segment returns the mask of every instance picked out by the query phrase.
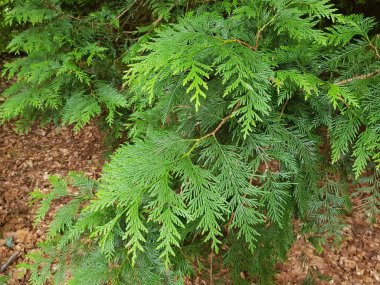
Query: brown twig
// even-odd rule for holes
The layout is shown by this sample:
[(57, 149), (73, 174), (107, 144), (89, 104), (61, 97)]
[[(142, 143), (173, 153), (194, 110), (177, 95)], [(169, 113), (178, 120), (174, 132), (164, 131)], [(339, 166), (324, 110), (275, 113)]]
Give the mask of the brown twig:
[(341, 81), (336, 82), (335, 85), (343, 85), (351, 82), (352, 81), (357, 80), (361, 80), (370, 78), (375, 76), (379, 74), (380, 74), (380, 70), (376, 70), (372, 72), (367, 74), (358, 75)]
[(225, 228), (227, 232), (227, 234), (228, 234), (230, 230), (229, 228), (234, 218), (235, 213), (233, 211), (225, 227)]
[(380, 59), (380, 55), (379, 51), (376, 46), (371, 43), (369, 46), (373, 49), (375, 53), (377, 58)]
[(195, 139), (195, 143), (193, 145), (190, 149), (184, 156), (189, 156), (196, 147), (200, 142), (201, 141), (209, 137), (213, 136), (215, 137), (217, 132), (218, 132), (223, 125), (229, 120), (234, 113), (240, 106), (242, 104), (238, 103), (234, 108), (232, 112), (222, 119), (221, 121), (215, 129), (211, 132), (197, 139)]
[(259, 41), (261, 36), (262, 29), (259, 29), (256, 35), (256, 40), (254, 48), (254, 50), (257, 50), (259, 45)]
[(215, 129), (211, 132), (207, 134), (201, 138), (199, 139), (203, 139), (208, 137), (213, 136), (215, 137), (216, 134), (220, 129), (231, 117), (236, 110), (240, 107), (240, 103), (238, 103), (234, 108), (232, 112), (222, 119), (221, 121)]
[(256, 40), (254, 49), (257, 50), (259, 46), (259, 41), (261, 37), (262, 32), (274, 21), (279, 14), (277, 12), (269, 21), (260, 28), (258, 30), (256, 34)]
[(213, 257), (214, 253), (213, 255), (213, 249), (210, 255), (210, 268), (209, 273), (210, 285), (213, 285), (214, 284), (213, 279)]
[(256, 51), (256, 48), (253, 46), (252, 46), (245, 42), (239, 39), (230, 39), (223, 42), (226, 43), (237, 43), (250, 49), (254, 51)]
[(225, 43), (231, 42), (235, 42), (240, 44), (254, 51), (257, 51), (259, 46), (259, 42), (263, 31), (275, 20), (278, 15), (278, 13), (277, 13), (265, 24), (260, 28), (258, 30), (256, 34), (255, 44), (256, 45), (252, 46), (245, 42), (239, 39), (233, 39), (225, 41)]
[[(155, 21), (154, 21), (152, 25), (154, 26), (152, 27), (157, 27), (161, 22), (163, 20), (163, 16), (161, 16)], [(174, 4), (170, 6), (168, 10), (168, 14), (175, 6)]]
[(219, 130), (231, 117), (236, 110), (240, 107), (240, 103), (238, 103), (230, 114), (223, 118), (221, 122), (219, 124), (210, 134), (210, 135), (215, 136), (216, 134)]
[(284, 104), (281, 110), (281, 117), (284, 113), (285, 109), (286, 108), (289, 101), (289, 97)]
[(17, 251), (11, 255), (5, 263), (1, 265), (0, 269), (0, 273), (5, 271), (20, 255), (21, 253), (18, 251)]
[(338, 95), (338, 97), (344, 104), (349, 110), (350, 108), (350, 107), (346, 101), (345, 101), (343, 97)]
[(128, 12), (133, 5), (138, 1), (136, 0), (132, 3), (132, 4), (127, 7), (123, 12), (116, 17), (116, 19), (120, 19), (124, 14)]
[(70, 15), (65, 14), (65, 16), (71, 19), (77, 20), (81, 20), (81, 18)]

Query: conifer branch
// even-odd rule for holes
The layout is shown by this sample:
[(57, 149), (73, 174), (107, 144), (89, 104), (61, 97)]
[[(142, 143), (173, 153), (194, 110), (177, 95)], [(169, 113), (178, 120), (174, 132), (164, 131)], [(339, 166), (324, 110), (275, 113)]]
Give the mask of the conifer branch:
[(239, 39), (228, 39), (230, 40), (226, 40), (223, 42), (224, 44), (229, 43), (237, 43), (250, 49), (254, 51), (258, 50), (257, 49), (255, 46), (251, 46), (251, 45)]
[(349, 109), (350, 109), (350, 107), (348, 103), (346, 102), (342, 96), (338, 96), (338, 97), (340, 100), (341, 101), (342, 101), (345, 106)]
[(74, 20), (79, 20), (77, 21), (83, 20), (81, 18), (73, 16), (74, 15), (65, 14), (64, 16)]
[(277, 15), (276, 13), (265, 25), (264, 25), (260, 28), (258, 30), (256, 34), (256, 36), (255, 45), (253, 46), (239, 39), (235, 39), (227, 40), (223, 43), (235, 42), (240, 44), (254, 51), (257, 51), (262, 32), (276, 19)]
[[(368, 46), (374, 51), (377, 58), (378, 59), (380, 59), (380, 53), (378, 49), (372, 42), (368, 35), (365, 38), (368, 43)], [(378, 33), (376, 36), (377, 37), (379, 37)]]
[(138, 1), (136, 0), (132, 3), (132, 4), (128, 6), (125, 10), (116, 17), (116, 19), (120, 19), (124, 14), (128, 12), (133, 5)]
[(285, 109), (286, 108), (289, 101), (289, 97), (284, 104), (282, 108), (280, 114), (282, 115), (280, 115), (281, 117), (284, 113)]
[[(225, 227), (225, 228), (227, 232), (227, 234), (228, 234), (230, 230), (229, 228), (234, 218), (235, 214), (236, 213), (232, 212), (228, 221)], [(250, 184), (252, 184), (251, 181)]]
[(222, 120), (219, 124), (208, 136), (212, 135), (213, 136), (217, 135), (216, 134), (223, 125), (230, 119), (233, 114), (234, 113), (235, 113), (240, 106), (240, 103), (238, 103), (234, 108), (232, 112), (228, 115), (222, 119)]
[[(152, 27), (157, 27), (162, 21), (163, 20), (163, 16), (159, 16), (159, 18), (155, 21), (154, 21), (152, 25), (154, 26)], [(168, 14), (175, 6), (175, 4), (174, 4), (170, 6), (168, 10)]]
[(207, 138), (212, 136), (215, 137), (217, 132), (218, 132), (223, 125), (228, 121), (237, 110), (240, 106), (240, 103), (238, 103), (234, 108), (232, 112), (222, 119), (221, 121), (215, 129), (211, 132), (199, 138), (194, 140), (195, 142), (188, 152), (184, 155), (184, 157), (189, 156), (192, 152), (197, 146), (201, 141)]
[(258, 49), (259, 43), (262, 33), (268, 26), (274, 22), (278, 15), (278, 13), (276, 13), (271, 19), (260, 28), (258, 30), (256, 34), (255, 45), (253, 46), (239, 39), (226, 40), (225, 43), (231, 42), (235, 42), (240, 44), (254, 51), (257, 51)]
[[(354, 15), (347, 16), (347, 21), (332, 21), (338, 17), (329, 0), (297, 1), (236, 1), (221, 13), (220, 0), (180, 1), (148, 0), (109, 1), (102, 6), (80, 5), (83, 10), (79, 11), (74, 0), (70, 5), (46, 4), (39, 0), (14, 1), (15, 8), (6, 12), (14, 23), (25, 23), (26, 32), (17, 33), (10, 46), (13, 52), (26, 53), (24, 57), (6, 65), (6, 74), (23, 79), (7, 90), (0, 108), (0, 122), (22, 117), (20, 126), (34, 118), (56, 118), (64, 124), (74, 124), (77, 131), (93, 118), (103, 116), (116, 138), (127, 135), (131, 143), (120, 147), (102, 173), (100, 184), (77, 176), (66, 179), (52, 178), (53, 191), (46, 195), (35, 193), (33, 197), (42, 201), (35, 222), (44, 218), (54, 200), (70, 198), (69, 202), (57, 212), (49, 228), (49, 239), (40, 246), (40, 250), (27, 256), (28, 263), (22, 267), (31, 271), (30, 285), (38, 285), (69, 276), (72, 284), (102, 284), (117, 279), (122, 283), (151, 284), (159, 280), (172, 284), (185, 274), (180, 267), (192, 252), (182, 251), (183, 232), (196, 254), (205, 254), (209, 261), (207, 274), (212, 284), (214, 260), (222, 260), (234, 272), (245, 272), (255, 267), (259, 280), (271, 280), (271, 270), (261, 270), (274, 265), (292, 241), (290, 233), (294, 230), (289, 222), (296, 206), (317, 234), (336, 233), (339, 228), (339, 216), (344, 208), (343, 183), (335, 181), (320, 183), (323, 172), (344, 155), (356, 158), (352, 167), (357, 177), (373, 162), (378, 160), (378, 79), (358, 81), (366, 91), (359, 95), (354, 81), (379, 76), (380, 68), (367, 69), (380, 61), (378, 38), (365, 36), (375, 24), (373, 20)], [(315, 130), (328, 126), (332, 160), (320, 152), (318, 137), (325, 135)], [(327, 80), (320, 74), (330, 74), (331, 70), (344, 70), (357, 63), (356, 72)], [(77, 251), (84, 239), (91, 243), (87, 255)], [(329, 61), (316, 69), (310, 68), (319, 57)], [(129, 86), (129, 92), (121, 92), (119, 87), (125, 68), (124, 86)], [(234, 285), (242, 278), (249, 282), (255, 277), (235, 275)], [(314, 95), (322, 90), (328, 92), (323, 100)], [(55, 270), (49, 270), (57, 261), (63, 264)], [(119, 25), (120, 29), (113, 28), (103, 31), (110, 25)], [(227, 251), (222, 257), (218, 255), (219, 248)], [(238, 18), (244, 25), (230, 24)], [(135, 34), (136, 25), (145, 27)], [(285, 124), (281, 121), (286, 114), (289, 118)], [(205, 253), (205, 242), (212, 247)], [(176, 118), (168, 119), (174, 109)], [(248, 38), (238, 36), (252, 32)], [(121, 57), (127, 65), (117, 63)], [(76, 187), (75, 196), (69, 190)], [(207, 9), (198, 10), (200, 4)]]
[(269, 22), (264, 25), (259, 29), (258, 30), (256, 34), (256, 38), (255, 43), (254, 50), (257, 50), (259, 45), (259, 40), (260, 42), (261, 35), (264, 30), (272, 21), (273, 20), (275, 19), (275, 15)]
[(259, 43), (261, 36), (262, 32), (271, 24), (273, 23), (279, 14), (277, 12), (269, 21), (260, 28), (258, 30), (256, 34), (256, 38), (255, 47), (254, 45), (255, 50), (257, 50), (259, 45)]
[(380, 75), (380, 70), (376, 70), (372, 72), (371, 73), (359, 75), (343, 80), (336, 82), (335, 85), (344, 85), (351, 82), (355, 80), (362, 80), (377, 76), (379, 73)]
[(370, 44), (369, 46), (373, 49), (375, 53), (377, 58), (380, 59), (380, 55), (379, 51), (376, 46), (371, 43)]
[(254, 48), (256, 51), (258, 48), (259, 42), (261, 35), (262, 30), (260, 29), (259, 29), (256, 35), (256, 40)]

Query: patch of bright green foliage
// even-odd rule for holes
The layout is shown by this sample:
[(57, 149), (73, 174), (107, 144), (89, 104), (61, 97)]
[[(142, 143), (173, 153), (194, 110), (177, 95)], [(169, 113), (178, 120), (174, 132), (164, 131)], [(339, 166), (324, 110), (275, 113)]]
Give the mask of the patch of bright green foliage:
[(5, 15), (7, 11), (11, 8), (11, 1), (9, 0), (0, 0), (0, 54), (6, 52), (6, 48), (11, 38), (12, 30), (14, 29), (10, 29), (9, 25), (6, 24), (5, 19)]
[(9, 278), (5, 275), (0, 274), (0, 284), (7, 284), (8, 279)]
[[(378, 179), (380, 140), (379, 36), (371, 34), (376, 20), (358, 15), (343, 16), (326, 0), (235, 0), (213, 1), (182, 0), (174, 1), (152, 0), (142, 1), (31, 0), (14, 2), (14, 8), (6, 14), (7, 22), (26, 26), (24, 30), (11, 40), (8, 49), (23, 56), (6, 65), (4, 74), (10, 77), (17, 76), (18, 81), (4, 92), (5, 103), (0, 106), (0, 121), (16, 120), (20, 130), (25, 130), (32, 121), (71, 124), (77, 131), (95, 117), (106, 122), (116, 134), (127, 132), (129, 140), (117, 150), (105, 167), (100, 181), (92, 181), (73, 173), (67, 179), (51, 178), (53, 191), (45, 196), (35, 191), (33, 198), (42, 200), (36, 222), (42, 222), (52, 201), (68, 196), (72, 199), (56, 213), (40, 251), (29, 254), (30, 263), (21, 265), (31, 271), (31, 284), (95, 284), (182, 284), (184, 276), (195, 274), (193, 262), (211, 253), (219, 254), (236, 284), (273, 284), (275, 271), (273, 266), (284, 258), (294, 239), (293, 218), (301, 220), (303, 232), (312, 237), (323, 237), (313, 241), (318, 247), (329, 234), (339, 238), (343, 214), (351, 208), (345, 175), (350, 174), (358, 178), (367, 170), (374, 175), (362, 178), (369, 186), (360, 190), (369, 195), (367, 206), (375, 218), (379, 208)], [(248, 279), (241, 279), (242, 270), (248, 274)], [(67, 191), (68, 184), (77, 191)]]

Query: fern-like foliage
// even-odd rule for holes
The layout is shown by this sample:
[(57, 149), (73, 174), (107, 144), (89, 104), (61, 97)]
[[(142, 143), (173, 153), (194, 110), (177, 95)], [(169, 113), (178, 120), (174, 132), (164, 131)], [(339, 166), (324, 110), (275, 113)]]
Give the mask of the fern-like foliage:
[(369, 221), (376, 222), (380, 209), (380, 185), (379, 176), (380, 174), (378, 169), (371, 169), (369, 175), (362, 176), (359, 180), (360, 186), (356, 190), (353, 196), (361, 196), (363, 204), (362, 205), (369, 215)]
[[(46, 241), (40, 244), (40, 249), (27, 255), (29, 262), (20, 264), (20, 267), (30, 270), (31, 274), (30, 279), (31, 284), (45, 284), (48, 280), (52, 284), (83, 284), (83, 282), (90, 284), (135, 284), (142, 281), (147, 284), (179, 284), (177, 279), (166, 270), (163, 264), (159, 262), (158, 254), (154, 246), (157, 242), (152, 235), (143, 246), (146, 251), (137, 258), (133, 268), (127, 258), (127, 250), (123, 245), (123, 232), (117, 222), (121, 215), (110, 209), (106, 211), (88, 211), (84, 203), (93, 198), (98, 185), (96, 182), (87, 178), (81, 173), (70, 173), (66, 179), (51, 177), (53, 190), (46, 197), (37, 191), (32, 196), (36, 201), (41, 199), (41, 206), (35, 221), (40, 222), (50, 203), (63, 197), (70, 200), (67, 204), (57, 210), (53, 220), (50, 224)], [(110, 270), (111, 263), (120, 265)], [(118, 250), (111, 250), (111, 246), (117, 246)], [(98, 235), (105, 233), (107, 237)], [(75, 188), (68, 189), (69, 185)], [(71, 256), (68, 262), (67, 256)], [(123, 250), (119, 251), (122, 245)]]
[(12, 1), (8, 0), (1, 0), (0, 3), (0, 54), (4, 53), (6, 51), (6, 47), (9, 42), (10, 41), (13, 34), (15, 32), (14, 27), (9, 27), (11, 26), (7, 25), (5, 19), (6, 15), (6, 11), (12, 7)]
[(4, 285), (2, 284), (6, 285), (9, 279), (8, 276), (4, 275), (1, 274), (0, 277), (0, 284), (1, 284)]
[[(68, 182), (80, 190), (64, 207), (57, 210), (40, 253), (30, 254), (31, 264), (22, 265), (31, 270), (31, 285), (49, 282), (75, 284), (181, 284), (184, 276), (194, 274), (193, 262), (206, 254), (218, 254), (230, 268), (235, 284), (273, 284), (274, 264), (285, 258), (294, 238), (293, 219), (300, 218), (303, 230), (316, 245), (320, 245), (328, 234), (340, 238), (343, 214), (351, 209), (342, 163), (359, 177), (369, 165), (379, 164), (379, 38), (367, 35), (376, 22), (358, 15), (343, 16), (327, 1), (308, 0), (180, 1), (111, 1), (97, 9), (86, 1), (56, 1), (47, 6), (39, 1), (28, 1), (28, 5), (35, 5), (39, 15), (17, 6), (9, 15), (10, 20), (31, 25), (10, 43), (10, 50), (28, 54), (7, 65), (6, 73), (10, 76), (17, 75), (19, 81), (5, 92), (7, 99), (0, 109), (2, 120), (53, 117), (78, 129), (95, 117), (103, 117), (110, 126), (116, 128), (118, 120), (128, 114), (128, 120), (124, 121), (129, 140), (116, 151), (104, 169), (99, 184), (74, 175), (68, 181), (52, 178), (53, 190), (49, 195), (34, 194), (35, 198), (44, 197), (36, 221), (42, 221), (52, 201), (70, 193), (65, 187)], [(378, 197), (376, 179), (367, 177), (368, 191), (368, 209), (376, 213)], [(90, 4), (91, 14), (78, 12), (72, 2), (83, 8)], [(58, 264), (59, 270), (52, 272), (51, 264)], [(241, 271), (249, 274), (245, 280), (241, 278)], [(57, 35), (45, 40), (47, 32)], [(149, 18), (141, 18), (142, 12), (148, 12)], [(123, 70), (124, 86), (120, 87)]]
[[(4, 65), (3, 75), (11, 78), (16, 76), (17, 82), (2, 95), (6, 99), (0, 108), (0, 122), (5, 122), (17, 118), (20, 131), (26, 131), (28, 123), (35, 121), (45, 122), (54, 119), (57, 123), (60, 119), (63, 124), (74, 124), (76, 129), (79, 129), (93, 118), (100, 115), (104, 109), (107, 113), (106, 121), (110, 126), (116, 117), (120, 117), (118, 110), (126, 107), (125, 95), (115, 87), (120, 80), (121, 72), (115, 68), (119, 50), (113, 44), (120, 33), (117, 20), (109, 24), (109, 19), (114, 17), (122, 5), (111, 5), (103, 8), (102, 12), (96, 12), (85, 18), (75, 12), (75, 3), (66, 4), (61, 1), (35, 1), (13, 1), (13, 6), (6, 11), (5, 20), (9, 25), (16, 24), (27, 27), (13, 38), (8, 46), (8, 51), (24, 56)], [(113, 33), (105, 34), (104, 29), (111, 29)], [(104, 70), (110, 71), (105, 74)]]

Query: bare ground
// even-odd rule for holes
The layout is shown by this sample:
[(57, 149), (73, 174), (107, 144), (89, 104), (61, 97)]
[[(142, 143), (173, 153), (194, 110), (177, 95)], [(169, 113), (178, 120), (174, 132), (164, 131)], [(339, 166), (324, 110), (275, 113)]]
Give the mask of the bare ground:
[[(29, 193), (36, 188), (46, 191), (50, 190), (48, 179), (49, 175), (59, 175), (64, 176), (70, 171), (83, 171), (88, 175), (95, 178), (99, 177), (101, 167), (104, 162), (103, 153), (105, 149), (102, 142), (102, 135), (94, 124), (89, 125), (76, 135), (68, 127), (56, 128), (49, 126), (42, 128), (36, 127), (29, 133), (25, 135), (20, 135), (14, 132), (11, 124), (0, 126), (0, 265), (7, 261), (12, 254), (18, 251), (22, 254), (8, 267), (5, 273), (11, 277), (9, 284), (28, 284), (22, 272), (16, 268), (16, 263), (22, 261), (25, 254), (34, 249), (43, 236), (46, 226), (42, 226), (38, 228), (33, 227), (33, 214), (36, 207), (29, 205)], [(365, 284), (380, 284), (380, 226), (376, 224), (369, 225), (366, 221), (366, 216), (360, 209), (359, 200), (354, 200), (354, 212), (346, 218), (348, 225), (345, 229), (345, 238), (342, 244), (325, 249), (322, 253), (317, 253), (311, 245), (300, 235), (289, 253), (287, 262), (278, 265), (277, 284), (342, 284), (346, 285)], [(214, 284), (233, 284), (227, 281), (228, 272), (223, 268), (214, 268)], [(209, 272), (200, 272), (200, 277), (189, 280), (188, 284), (212, 284), (206, 276), (210, 276)], [(314, 283), (308, 283), (304, 281), (314, 279)], [(5, 245), (12, 240), (13, 245)], [(221, 263), (214, 262), (216, 267)]]
[(103, 161), (103, 147), (101, 135), (95, 125), (90, 125), (76, 135), (68, 128), (56, 128), (49, 126), (42, 128), (37, 127), (25, 135), (15, 134), (11, 124), (0, 126), (0, 264), (4, 263), (13, 253), (20, 251), (20, 257), (11, 266), (7, 268), (6, 273), (12, 277), (9, 284), (28, 284), (15, 267), (15, 263), (22, 261), (25, 254), (34, 248), (41, 239), (45, 230), (45, 225), (34, 228), (33, 223), (33, 218), (36, 207), (29, 204), (29, 193), (38, 187), (43, 191), (50, 191), (50, 185), (48, 179), (50, 175), (66, 176), (69, 171), (82, 171), (90, 177), (98, 177)]

